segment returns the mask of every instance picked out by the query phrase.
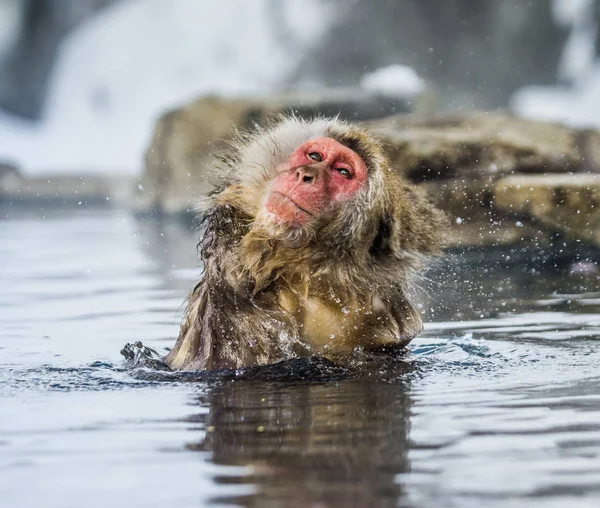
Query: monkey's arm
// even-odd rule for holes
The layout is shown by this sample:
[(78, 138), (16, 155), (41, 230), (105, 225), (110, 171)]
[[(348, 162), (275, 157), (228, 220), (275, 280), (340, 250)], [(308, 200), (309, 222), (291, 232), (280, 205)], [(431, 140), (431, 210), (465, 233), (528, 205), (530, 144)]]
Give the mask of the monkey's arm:
[(223, 280), (222, 265), (235, 249), (235, 244), (242, 235), (238, 226), (239, 222), (232, 207), (216, 206), (207, 210), (203, 218), (205, 228), (199, 247), (204, 264), (204, 275), (187, 299), (186, 311), (175, 346), (165, 358), (165, 362), (173, 369), (200, 370), (214, 368), (215, 341), (220, 339), (215, 333), (219, 325), (219, 312), (225, 312), (221, 300), (232, 291)]

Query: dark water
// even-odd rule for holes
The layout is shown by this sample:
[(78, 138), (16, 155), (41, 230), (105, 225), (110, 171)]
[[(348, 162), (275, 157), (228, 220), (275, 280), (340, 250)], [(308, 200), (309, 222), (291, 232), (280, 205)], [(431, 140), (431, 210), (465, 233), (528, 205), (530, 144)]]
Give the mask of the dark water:
[[(375, 370), (355, 377), (317, 363), (277, 367), (265, 376), (251, 374), (184, 377), (124, 369), (118, 352), (124, 343), (139, 340), (160, 351), (172, 344), (178, 328), (183, 297), (199, 272), (194, 252), (195, 235), (177, 224), (160, 225), (137, 221), (123, 212), (19, 213), (0, 222), (0, 507), (193, 507), (209, 505), (245, 506), (576, 507), (600, 507), (600, 290), (597, 276), (577, 277), (533, 271), (519, 264), (508, 270), (493, 266), (451, 262), (424, 282), (424, 311), (429, 322), (424, 335), (413, 343), (412, 352), (381, 374)], [(320, 373), (312, 382), (301, 378)]]

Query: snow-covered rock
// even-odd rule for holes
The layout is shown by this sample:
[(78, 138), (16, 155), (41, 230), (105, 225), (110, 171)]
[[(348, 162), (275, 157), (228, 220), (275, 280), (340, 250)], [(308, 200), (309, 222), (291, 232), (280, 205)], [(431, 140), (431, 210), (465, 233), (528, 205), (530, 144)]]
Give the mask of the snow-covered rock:
[[(223, 0), (216, 2), (204, 0), (130, 0), (106, 9), (70, 34), (63, 43), (50, 86), (48, 105), (42, 124), (31, 124), (6, 114), (0, 115), (0, 159), (16, 160), (25, 173), (93, 171), (135, 173), (141, 168), (144, 148), (151, 133), (154, 120), (166, 109), (201, 95), (217, 91), (225, 95), (271, 91), (282, 85), (306, 49), (316, 44), (329, 23), (328, 6), (317, 0), (282, 0), (274, 3), (269, 0)], [(300, 24), (299, 19), (311, 20)]]
[(373, 92), (396, 97), (412, 97), (416, 96), (424, 91), (426, 86), (424, 81), (413, 68), (403, 65), (396, 64), (378, 69), (371, 73), (365, 74), (360, 81), (360, 85), (366, 90)]
[(557, 23), (570, 28), (570, 33), (563, 50), (558, 76), (563, 83), (556, 86), (532, 86), (524, 88), (515, 93), (511, 100), (511, 109), (518, 114), (532, 119), (560, 121), (572, 126), (581, 127), (600, 127), (600, 63), (595, 54), (595, 41), (598, 28), (595, 23), (593, 14), (594, 4), (593, 0), (554, 0), (553, 5), (554, 16)]

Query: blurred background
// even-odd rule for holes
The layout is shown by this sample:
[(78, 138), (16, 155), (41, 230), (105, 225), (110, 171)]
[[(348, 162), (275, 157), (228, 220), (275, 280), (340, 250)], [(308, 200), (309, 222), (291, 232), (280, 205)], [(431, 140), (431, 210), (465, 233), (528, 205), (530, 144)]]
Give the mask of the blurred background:
[(429, 90), (429, 111), (507, 108), (527, 117), (558, 120), (577, 126), (600, 126), (600, 68), (598, 64), (600, 0), (499, 0), (480, 2), (465, 0), (219, 0), (0, 0), (0, 164), (17, 166), (24, 175), (95, 172), (136, 175), (142, 170), (143, 153), (151, 138), (153, 123), (162, 112), (209, 93), (227, 96), (262, 95), (284, 91), (364, 88), (390, 94)]

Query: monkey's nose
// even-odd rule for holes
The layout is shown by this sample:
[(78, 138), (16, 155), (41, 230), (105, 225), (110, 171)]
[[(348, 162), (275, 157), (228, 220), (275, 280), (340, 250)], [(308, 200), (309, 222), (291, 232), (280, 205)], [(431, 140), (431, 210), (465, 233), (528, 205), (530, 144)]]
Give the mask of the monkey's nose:
[(296, 178), (299, 183), (303, 183), (310, 184), (314, 182), (317, 175), (318, 169), (311, 166), (301, 166), (296, 169)]

